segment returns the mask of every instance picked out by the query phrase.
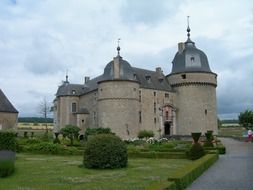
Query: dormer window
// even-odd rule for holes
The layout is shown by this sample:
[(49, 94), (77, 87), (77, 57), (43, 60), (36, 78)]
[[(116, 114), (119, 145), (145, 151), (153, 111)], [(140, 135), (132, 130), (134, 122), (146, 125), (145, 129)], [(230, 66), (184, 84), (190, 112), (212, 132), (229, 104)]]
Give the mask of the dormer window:
[(137, 79), (137, 75), (135, 74), (133, 74), (134, 79)]
[(151, 76), (147, 75), (145, 77), (148, 82), (150, 82), (151, 78)]
[(76, 93), (76, 91), (74, 90), (72, 90), (72, 95), (75, 95)]
[(193, 55), (190, 59), (192, 63), (195, 61), (195, 57), (194, 59)]

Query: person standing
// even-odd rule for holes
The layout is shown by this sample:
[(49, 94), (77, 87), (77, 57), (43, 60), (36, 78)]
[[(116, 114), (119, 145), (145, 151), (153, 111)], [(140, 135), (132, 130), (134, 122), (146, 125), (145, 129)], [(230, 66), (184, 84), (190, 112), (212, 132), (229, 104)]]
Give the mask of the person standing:
[(253, 132), (250, 128), (248, 131), (248, 141), (252, 142), (252, 138)]

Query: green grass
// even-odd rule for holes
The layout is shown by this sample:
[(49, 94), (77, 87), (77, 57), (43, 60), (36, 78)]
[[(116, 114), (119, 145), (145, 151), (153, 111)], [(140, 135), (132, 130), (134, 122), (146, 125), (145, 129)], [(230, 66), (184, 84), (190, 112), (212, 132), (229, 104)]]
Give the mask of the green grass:
[(226, 136), (241, 137), (244, 135), (242, 134), (247, 134), (247, 130), (245, 128), (239, 127), (223, 127), (219, 129), (219, 136)]
[(79, 166), (82, 164), (82, 156), (58, 156), (46, 155), (24, 154), (17, 154), (17, 157), (15, 165), (15, 173), (7, 178), (0, 179), (0, 189), (17, 190), (45, 190), (43, 189), (52, 190), (81, 190), (85, 189), (92, 190), (112, 190), (116, 189), (125, 190), (142, 190), (151, 184), (160, 180), (162, 181), (166, 180), (168, 175), (177, 170), (182, 170), (182, 168), (187, 167), (193, 163), (193, 161), (181, 159), (176, 160), (174, 159), (129, 159), (128, 167), (123, 169), (105, 170), (99, 170), (87, 169)]

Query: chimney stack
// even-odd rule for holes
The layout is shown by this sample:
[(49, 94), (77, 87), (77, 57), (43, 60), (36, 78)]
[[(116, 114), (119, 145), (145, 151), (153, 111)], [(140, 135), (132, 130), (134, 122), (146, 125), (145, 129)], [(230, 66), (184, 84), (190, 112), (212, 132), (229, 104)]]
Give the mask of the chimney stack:
[(85, 77), (85, 85), (90, 79), (90, 77), (86, 76)]
[(178, 52), (181, 53), (182, 53), (185, 48), (185, 46), (184, 42), (180, 42), (179, 44), (178, 42)]

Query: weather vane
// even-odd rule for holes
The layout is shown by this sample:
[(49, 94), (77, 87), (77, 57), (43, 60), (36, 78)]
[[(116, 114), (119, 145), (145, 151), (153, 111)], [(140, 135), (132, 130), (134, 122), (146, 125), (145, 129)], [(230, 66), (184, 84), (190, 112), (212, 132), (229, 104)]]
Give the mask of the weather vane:
[(119, 56), (120, 54), (120, 45), (119, 47), (120, 41), (122, 39), (118, 38), (118, 42), (117, 40), (118, 44), (117, 48), (118, 54)]
[(189, 21), (189, 17), (191, 16), (187, 16), (187, 35), (189, 39), (190, 37), (190, 32)]

